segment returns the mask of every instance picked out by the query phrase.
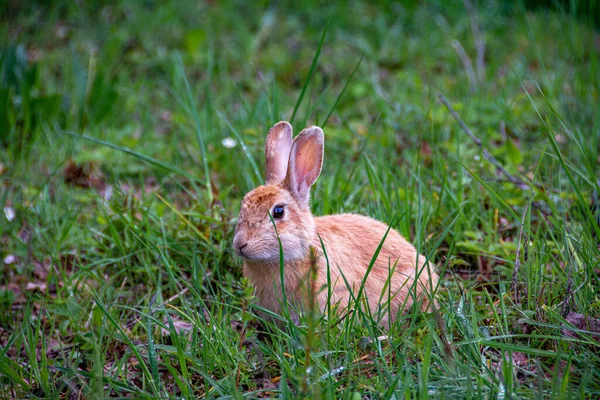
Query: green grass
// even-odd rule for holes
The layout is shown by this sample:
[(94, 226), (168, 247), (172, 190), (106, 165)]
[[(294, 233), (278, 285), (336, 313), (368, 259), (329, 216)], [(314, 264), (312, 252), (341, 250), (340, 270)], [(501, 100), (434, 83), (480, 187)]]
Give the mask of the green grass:
[[(463, 2), (350, 3), (247, 3), (174, 1), (170, 2), (32, 2), (10, 2), (0, 7), (0, 202), (5, 210), (0, 220), (0, 398), (166, 397), (481, 398), (599, 398), (600, 390), (600, 302), (599, 289), (600, 37), (589, 18), (569, 6), (533, 10), (491, 2), (473, 2), (485, 44), (484, 70), (478, 69), (472, 19)], [(440, 308), (435, 315), (412, 310), (385, 332), (357, 303), (357, 312), (344, 318), (306, 314), (298, 327), (263, 321), (230, 243), (241, 197), (263, 180), (263, 141), (270, 126), (281, 119), (293, 119), (296, 133), (308, 124), (325, 124), (326, 146), (323, 172), (311, 194), (314, 215), (356, 211), (390, 223), (438, 266), (443, 278), (438, 289)], [(441, 92), (485, 147), (511, 175), (527, 183), (523, 190), (500, 174), (437, 98)], [(470, 76), (456, 49), (457, 41), (471, 60), (475, 76)], [(518, 255), (520, 260), (516, 296), (511, 278)], [(591, 318), (589, 326), (574, 321), (577, 313)], [(233, 149), (222, 144), (227, 137), (238, 141)]]

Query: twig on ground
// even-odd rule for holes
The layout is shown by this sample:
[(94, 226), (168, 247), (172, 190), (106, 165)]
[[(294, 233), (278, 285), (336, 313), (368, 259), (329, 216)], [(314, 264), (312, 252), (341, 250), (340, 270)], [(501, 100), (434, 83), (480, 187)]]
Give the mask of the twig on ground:
[(470, 18), (471, 26), (475, 42), (476, 52), (476, 65), (477, 77), (480, 83), (483, 83), (484, 78), (485, 74), (485, 62), (484, 58), (485, 54), (485, 41), (482, 33), (480, 27), (479, 20), (478, 22), (476, 11), (471, 1), (472, 0), (464, 0), (465, 6), (467, 8)]
[(477, 78), (476, 78), (472, 63), (461, 44), (458, 40), (453, 40), (451, 44), (458, 54), (462, 62), (466, 72), (469, 82), (471, 93), (475, 93), (477, 90)]
[(444, 96), (440, 93), (436, 94), (440, 100), (459, 124), (461, 128), (481, 150), (485, 158), (496, 167), (496, 169), (502, 173), (509, 181), (517, 186), (521, 189), (530, 189), (530, 185), (522, 180), (509, 173), (499, 162), (483, 145), (480, 139), (475, 136), (461, 118)]
[(508, 139), (506, 129), (505, 121), (503, 119), (500, 123), (500, 130), (502, 137), (502, 143), (504, 144)]
[(572, 275), (570, 272), (567, 284), (567, 295), (563, 301), (559, 302), (555, 308), (562, 307), (561, 315), (565, 318), (571, 312), (570, 307), (570, 302), (573, 294), (578, 292), (587, 284), (584, 282), (577, 287), (574, 291), (572, 287), (573, 283), (572, 279)]
[(562, 303), (562, 314), (563, 318), (567, 318), (566, 317), (570, 312), (570, 303), (574, 293), (573, 289), (572, 268), (569, 268), (567, 284), (565, 299)]
[(178, 298), (188, 292), (189, 289), (188, 288), (184, 288), (182, 291), (174, 295), (168, 299), (163, 302), (163, 306), (170, 303), (174, 300)]
[[(525, 222), (526, 216), (529, 208), (529, 204), (525, 208), (522, 219), (518, 238), (518, 242), (517, 246), (515, 263), (512, 278), (512, 282), (513, 292), (515, 304), (518, 304), (520, 300), (519, 297), (519, 293), (517, 289), (517, 284), (518, 272), (521, 264), (520, 259), (521, 244), (523, 236)], [(526, 248), (528, 245), (527, 241), (525, 241)]]

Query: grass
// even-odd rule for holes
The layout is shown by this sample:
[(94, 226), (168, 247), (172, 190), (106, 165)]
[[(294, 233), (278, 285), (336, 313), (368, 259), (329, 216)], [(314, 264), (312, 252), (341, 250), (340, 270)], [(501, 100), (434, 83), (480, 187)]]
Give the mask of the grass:
[[(599, 195), (600, 129), (600, 37), (581, 10), (536, 8), (492, 2), (474, 2), (474, 14), (461, 2), (351, 3), (257, 4), (254, 8), (243, 2), (98, 2), (9, 3), (1, 7), (0, 112), (0, 202), (5, 210), (0, 219), (0, 396), (4, 398), (43, 397), (172, 397), (513, 398), (600, 397)], [(437, 265), (444, 277), (438, 290), (440, 308), (436, 316), (413, 310), (384, 332), (367, 312), (327, 318), (308, 312), (296, 326), (263, 321), (230, 243), (240, 200), (246, 192), (262, 182), (264, 137), (270, 126), (281, 119), (293, 119), (296, 132), (309, 124), (325, 124), (326, 150), (323, 172), (311, 195), (315, 215), (358, 211), (391, 224)], [(524, 190), (500, 175), (436, 96), (442, 94), (486, 148), (511, 175), (527, 183)], [(484, 68), (478, 69), (473, 21), (478, 21), (485, 46)], [(472, 61), (473, 77), (457, 49), (457, 42)], [(517, 294), (511, 278), (518, 257)]]

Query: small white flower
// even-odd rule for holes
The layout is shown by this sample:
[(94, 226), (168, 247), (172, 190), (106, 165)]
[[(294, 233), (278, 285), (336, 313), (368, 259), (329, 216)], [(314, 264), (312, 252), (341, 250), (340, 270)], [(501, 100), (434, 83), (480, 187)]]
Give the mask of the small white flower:
[(234, 139), (230, 137), (229, 137), (222, 139), (222, 145), (227, 148), (233, 148), (237, 145), (237, 141)]
[(6, 256), (3, 261), (5, 265), (9, 265), (15, 263), (17, 260), (16, 256), (10, 254)]
[(9, 222), (14, 220), (16, 215), (14, 209), (11, 207), (4, 207), (4, 213), (6, 218)]
[(478, 155), (474, 155), (474, 159), (475, 161), (479, 161), (480, 160), (480, 156)]

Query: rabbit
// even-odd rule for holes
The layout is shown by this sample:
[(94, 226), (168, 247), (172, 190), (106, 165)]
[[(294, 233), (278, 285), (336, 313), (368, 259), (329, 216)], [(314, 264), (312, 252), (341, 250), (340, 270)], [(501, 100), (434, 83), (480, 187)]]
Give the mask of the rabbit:
[[(255, 295), (260, 306), (280, 315), (283, 296), (301, 312), (311, 305), (318, 305), (320, 313), (327, 313), (328, 306), (340, 312), (347, 312), (352, 295), (357, 296), (372, 259), (384, 237), (384, 241), (377, 258), (364, 283), (363, 294), (372, 315), (379, 315), (381, 325), (386, 327), (415, 301), (423, 311), (428, 311), (435, 301), (432, 294), (439, 279), (433, 268), (403, 236), (383, 223), (363, 215), (347, 214), (313, 217), (309, 205), (309, 190), (321, 173), (324, 153), (324, 131), (318, 126), (309, 126), (292, 141), (292, 125), (282, 120), (269, 130), (265, 143), (266, 184), (251, 191), (243, 198), (233, 240), (234, 252), (243, 259), (243, 274), (255, 288)], [(283, 256), (283, 275), (284, 293), (281, 289), (280, 260), (280, 243)], [(290, 315), (294, 323), (299, 323), (299, 315), (290, 307)]]

